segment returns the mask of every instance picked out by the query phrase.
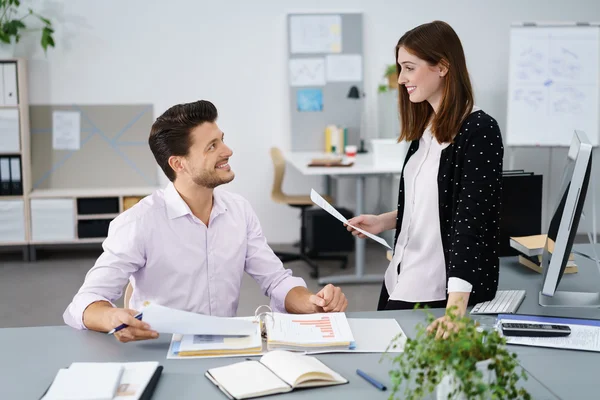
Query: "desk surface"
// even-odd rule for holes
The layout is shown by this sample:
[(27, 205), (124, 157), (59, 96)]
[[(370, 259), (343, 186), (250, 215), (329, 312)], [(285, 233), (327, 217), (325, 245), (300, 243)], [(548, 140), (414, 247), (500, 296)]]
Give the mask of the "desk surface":
[[(3, 371), (0, 375), (0, 398), (31, 399), (39, 398), (52, 380), (59, 368), (65, 367), (76, 361), (159, 361), (165, 368), (153, 399), (226, 399), (203, 375), (208, 368), (225, 365), (242, 360), (227, 358), (216, 359), (166, 360), (170, 334), (154, 341), (120, 344), (113, 338), (101, 333), (75, 330), (66, 326), (56, 327), (12, 328), (0, 329), (0, 350)], [(510, 346), (510, 350), (518, 353), (521, 364), (529, 373), (530, 379), (523, 383), (535, 399), (586, 399), (597, 398), (599, 389), (597, 367), (600, 357), (597, 353), (514, 346)], [(329, 366), (350, 380), (348, 385), (299, 391), (288, 394), (284, 398), (347, 398), (352, 399), (375, 398), (388, 398), (389, 392), (379, 392), (355, 374), (356, 367), (362, 369), (390, 385), (388, 373), (391, 361), (378, 354), (327, 354), (317, 356)], [(600, 310), (543, 309), (536, 304), (541, 280), (540, 275), (519, 265), (515, 258), (502, 259), (500, 289), (527, 289), (527, 295), (519, 310), (520, 314), (533, 314), (600, 318)], [(561, 285), (562, 290), (597, 290), (600, 280), (600, 275), (593, 262), (576, 256), (580, 272), (566, 277)], [(418, 311), (376, 312), (348, 313), (351, 317), (396, 318), (409, 337), (415, 336), (415, 326), (424, 320), (424, 314)], [(433, 310), (440, 316), (444, 310)], [(586, 251), (585, 246), (578, 246), (579, 250)]]
[(358, 175), (400, 174), (402, 170), (403, 159), (399, 159), (397, 163), (377, 163), (371, 153), (361, 154), (357, 154), (356, 158), (353, 165), (349, 167), (308, 167), (312, 159), (326, 158), (327, 154), (320, 152), (284, 152), (284, 158), (304, 175), (330, 175), (334, 176), (343, 175), (347, 176)]

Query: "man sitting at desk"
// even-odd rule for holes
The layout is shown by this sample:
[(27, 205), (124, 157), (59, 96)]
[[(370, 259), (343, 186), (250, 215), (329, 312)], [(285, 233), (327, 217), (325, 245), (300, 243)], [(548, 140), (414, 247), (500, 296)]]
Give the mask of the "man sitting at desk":
[[(72, 327), (106, 332), (124, 323), (130, 326), (114, 334), (122, 342), (159, 337), (158, 333), (134, 317), (145, 300), (177, 309), (215, 316), (236, 316), (243, 272), (250, 274), (269, 298), (274, 311), (296, 313), (335, 312), (346, 310), (347, 301), (340, 288), (328, 285), (315, 295), (308, 291), (303, 279), (292, 276), (268, 245), (256, 216), (248, 201), (238, 195), (214, 188), (235, 179), (228, 162), (233, 153), (224, 142), (224, 135), (216, 124), (217, 108), (207, 100), (172, 107), (156, 120), (151, 129), (149, 144), (157, 162), (171, 182), (164, 190), (158, 190), (113, 220), (103, 247), (104, 251), (86, 277), (82, 286), (64, 313), (64, 321)], [(133, 284), (133, 292), (128, 309), (115, 308), (113, 302), (120, 298), (128, 280)]]

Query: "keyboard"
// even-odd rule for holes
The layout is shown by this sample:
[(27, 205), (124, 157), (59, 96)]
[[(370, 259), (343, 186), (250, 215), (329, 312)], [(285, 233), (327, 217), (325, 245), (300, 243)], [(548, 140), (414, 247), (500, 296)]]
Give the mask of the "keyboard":
[(493, 300), (476, 304), (471, 311), (470, 314), (515, 314), (526, 295), (526, 290), (503, 290), (501, 291), (497, 291), (495, 298)]

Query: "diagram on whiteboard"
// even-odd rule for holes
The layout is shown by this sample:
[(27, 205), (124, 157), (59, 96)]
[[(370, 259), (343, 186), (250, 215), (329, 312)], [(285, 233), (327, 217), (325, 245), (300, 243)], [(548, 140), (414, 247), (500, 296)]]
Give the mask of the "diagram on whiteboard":
[(322, 58), (301, 58), (297, 59), (290, 59), (289, 63), (290, 73), (290, 85), (295, 87), (300, 86), (324, 86), (326, 82), (325, 75), (325, 60)]
[(600, 27), (553, 27), (533, 26), (531, 27), (516, 27), (511, 30), (507, 127), (509, 144), (538, 145), (569, 145), (572, 132), (576, 129), (584, 131), (593, 142), (598, 145), (600, 120), (598, 109), (600, 109)]

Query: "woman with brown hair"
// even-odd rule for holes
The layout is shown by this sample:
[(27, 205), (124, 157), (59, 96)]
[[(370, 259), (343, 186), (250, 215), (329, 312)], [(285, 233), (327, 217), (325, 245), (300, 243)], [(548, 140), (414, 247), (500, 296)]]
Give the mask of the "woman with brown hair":
[[(454, 30), (445, 22), (435, 21), (417, 27), (405, 33), (396, 45), (396, 63), (399, 76), (399, 109), (401, 121), (400, 141), (405, 140), (410, 142), (401, 177), (397, 210), (379, 215), (359, 215), (348, 222), (373, 234), (396, 228), (394, 255), (385, 275), (377, 310), (410, 309), (417, 304), (433, 308), (454, 307), (463, 316), (468, 305), (493, 299), (497, 291), (499, 259), (497, 255), (503, 148), (500, 130), (496, 121), (474, 105), (473, 93), (461, 42)], [(354, 235), (365, 236), (348, 226)], [(446, 317), (435, 322), (438, 326)], [(438, 334), (447, 335), (439, 329)]]

